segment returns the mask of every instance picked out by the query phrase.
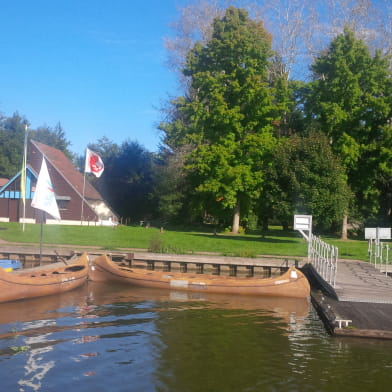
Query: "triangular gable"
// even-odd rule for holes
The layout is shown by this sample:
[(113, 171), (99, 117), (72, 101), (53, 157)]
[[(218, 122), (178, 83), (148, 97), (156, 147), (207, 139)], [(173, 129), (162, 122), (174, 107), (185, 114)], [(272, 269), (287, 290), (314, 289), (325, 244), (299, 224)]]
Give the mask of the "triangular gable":
[(85, 187), (84, 194), (85, 199), (96, 200), (103, 200), (102, 196), (98, 192), (87, 180), (84, 184), (84, 175), (78, 171), (69, 159), (62, 151), (33, 140), (29, 141), (47, 158), (50, 163), (72, 188), (82, 197), (83, 191), (83, 187)]
[[(8, 181), (5, 185), (0, 188), (0, 198), (9, 198), (7, 197), (19, 198), (21, 197), (20, 192), (20, 188), (18, 191), (12, 190), (6, 190), (11, 187), (11, 185), (21, 177), (21, 169), (15, 176)], [(26, 166), (26, 199), (31, 199), (33, 195), (31, 188), (31, 184), (33, 180), (37, 181), (38, 175), (30, 166)], [(9, 194), (12, 193), (12, 195)]]

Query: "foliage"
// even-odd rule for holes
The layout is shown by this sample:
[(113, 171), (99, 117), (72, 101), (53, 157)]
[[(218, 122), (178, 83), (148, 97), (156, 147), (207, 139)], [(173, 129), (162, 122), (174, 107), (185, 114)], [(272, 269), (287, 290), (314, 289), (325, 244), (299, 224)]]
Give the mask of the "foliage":
[(190, 216), (190, 205), (188, 196), (190, 192), (184, 169), (184, 157), (187, 151), (179, 149), (175, 152), (165, 148), (161, 148), (160, 154), (154, 162), (153, 167), (153, 187), (151, 197), (155, 207), (154, 210), (155, 216), (159, 218), (160, 222), (164, 225), (170, 222), (182, 221), (183, 223), (191, 221)]
[(26, 119), (22, 117), (16, 112), (12, 117), (6, 117), (0, 116), (0, 177), (11, 178), (20, 170), (22, 166), (23, 152), (25, 129), (27, 123)]
[(72, 160), (74, 158), (74, 154), (70, 151), (70, 147), (71, 143), (66, 139), (65, 132), (62, 127), (60, 123), (59, 123), (53, 128), (46, 126), (42, 126), (34, 130), (28, 131), (29, 138), (47, 145), (57, 149), (63, 152), (68, 158)]
[[(23, 151), (26, 128), (28, 121), (16, 112), (12, 117), (0, 117), (0, 177), (12, 178), (22, 167)], [(64, 131), (59, 122), (54, 129), (47, 126), (43, 126), (36, 129), (28, 130), (28, 139), (32, 139), (58, 149), (65, 153), (71, 160), (74, 156), (69, 149), (70, 143), (66, 138)]]
[(351, 198), (346, 182), (345, 172), (339, 160), (334, 156), (326, 136), (319, 132), (311, 132), (309, 136), (299, 136), (295, 135), (289, 138), (283, 138), (277, 146), (273, 165), (269, 168), (264, 192), (260, 200), (260, 211), (262, 215), (262, 220), (275, 217), (287, 228), (292, 221), (294, 214), (309, 214), (313, 216), (313, 223), (316, 230), (327, 231), (335, 230), (346, 212)]
[(313, 65), (314, 79), (306, 106), (309, 118), (316, 123), (330, 139), (333, 151), (340, 156), (347, 171), (349, 185), (356, 196), (356, 204), (366, 216), (377, 212), (380, 192), (377, 178), (388, 170), (383, 163), (383, 152), (389, 151), (388, 142), (388, 120), (392, 115), (392, 82), (389, 67), (388, 60), (378, 52), (372, 57), (369, 50), (363, 42), (355, 38), (354, 33), (346, 28), (343, 34), (337, 36), (331, 43), (327, 51), (318, 58)]
[(94, 185), (112, 208), (123, 218), (130, 218), (133, 222), (137, 222), (141, 220), (151, 219), (150, 213), (151, 205), (148, 195), (152, 192), (152, 175), (153, 155), (136, 142), (124, 141), (120, 147), (104, 138), (96, 144), (89, 145), (89, 147), (100, 155), (105, 165), (105, 169), (101, 177), (97, 179), (92, 177), (91, 178)]
[(223, 18), (214, 20), (212, 37), (205, 46), (199, 43), (189, 52), (184, 73), (191, 81), (191, 87), (187, 98), (181, 97), (174, 101), (178, 114), (174, 122), (160, 125), (165, 134), (164, 142), (169, 146), (176, 147), (189, 145), (193, 147), (192, 152), (188, 155), (185, 167), (194, 188), (203, 197), (215, 200), (225, 208), (231, 209), (248, 206), (249, 202), (259, 196), (263, 178), (263, 165), (268, 151), (274, 143), (271, 122), (273, 118), (272, 96), (267, 81), (267, 68), (271, 39), (260, 23), (253, 22), (244, 10), (229, 7)]

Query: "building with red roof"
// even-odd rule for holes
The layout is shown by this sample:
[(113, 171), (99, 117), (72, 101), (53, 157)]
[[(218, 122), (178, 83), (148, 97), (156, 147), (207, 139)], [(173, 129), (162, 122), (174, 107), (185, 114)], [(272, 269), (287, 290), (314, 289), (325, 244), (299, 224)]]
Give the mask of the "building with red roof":
[[(28, 147), (26, 175), (26, 203), (24, 208), (21, 192), (21, 171), (11, 179), (0, 183), (0, 221), (22, 222), (24, 217), (26, 223), (32, 223), (41, 222), (43, 218), (46, 223), (71, 224), (110, 224), (117, 221), (116, 215), (103, 199), (99, 193), (84, 176), (75, 167), (62, 151), (36, 141), (30, 140)], [(41, 211), (31, 207), (31, 202), (34, 195), (35, 188), (43, 157), (45, 158), (49, 174), (54, 190), (62, 221), (57, 221), (48, 215), (43, 215)]]

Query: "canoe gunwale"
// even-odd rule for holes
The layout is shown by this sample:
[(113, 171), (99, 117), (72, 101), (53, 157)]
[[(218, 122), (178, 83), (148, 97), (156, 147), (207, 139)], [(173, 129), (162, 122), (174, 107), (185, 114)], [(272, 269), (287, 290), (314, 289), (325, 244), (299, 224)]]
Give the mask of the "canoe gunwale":
[[(291, 267), (284, 273), (277, 277), (266, 278), (244, 277), (236, 277), (220, 275), (193, 274), (180, 272), (174, 272), (154, 271), (128, 267), (118, 265), (109, 259), (106, 255), (102, 255), (93, 260), (90, 267), (90, 279), (100, 281), (119, 281), (137, 286), (152, 287), (193, 291), (206, 291), (218, 293), (253, 295), (269, 295), (306, 298), (310, 296), (310, 287), (306, 277), (297, 268)], [(294, 277), (291, 277), (294, 270), (295, 272)]]
[(60, 293), (72, 290), (80, 286), (87, 281), (89, 269), (88, 266), (88, 257), (85, 252), (79, 259), (72, 264), (64, 265), (54, 268), (49, 265), (47, 269), (40, 267), (36, 270), (32, 269), (28, 271), (20, 271), (6, 272), (0, 268), (0, 303), (11, 301), (38, 297)]

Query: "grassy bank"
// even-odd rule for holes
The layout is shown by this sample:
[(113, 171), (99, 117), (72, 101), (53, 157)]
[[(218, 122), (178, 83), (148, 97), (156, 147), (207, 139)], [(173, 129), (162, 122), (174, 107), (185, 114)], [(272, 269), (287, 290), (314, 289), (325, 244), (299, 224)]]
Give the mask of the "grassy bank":
[[(222, 233), (215, 235), (212, 228), (205, 228), (197, 231), (177, 230), (165, 230), (161, 233), (159, 229), (153, 228), (122, 226), (114, 228), (106, 227), (82, 226), (43, 225), (43, 241), (44, 245), (57, 244), (84, 246), (96, 246), (103, 250), (114, 250), (122, 248), (140, 248), (158, 252), (177, 253), (208, 252), (215, 252), (221, 255), (231, 255), (249, 257), (260, 255), (278, 255), (298, 257), (307, 255), (307, 244), (298, 232), (291, 231), (287, 232), (274, 228), (270, 229), (263, 237), (259, 234), (233, 235)], [(28, 243), (40, 243), (40, 224), (26, 224), (24, 233), (22, 229), (22, 225), (18, 223), (0, 223), (0, 238), (6, 241)], [(324, 236), (323, 240), (338, 247), (340, 258), (367, 260), (367, 241), (342, 241)]]

